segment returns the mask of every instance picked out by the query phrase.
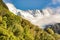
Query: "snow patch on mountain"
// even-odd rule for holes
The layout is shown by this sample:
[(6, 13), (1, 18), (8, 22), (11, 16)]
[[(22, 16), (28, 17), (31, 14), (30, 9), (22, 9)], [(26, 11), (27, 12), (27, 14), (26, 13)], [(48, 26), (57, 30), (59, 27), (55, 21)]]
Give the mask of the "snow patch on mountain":
[[(60, 14), (57, 10), (57, 13), (56, 10), (49, 8), (44, 9), (40, 10), (28, 10), (24, 11), (19, 9), (16, 9), (16, 8), (13, 4), (9, 3), (5, 3), (9, 9), (9, 10), (15, 14), (20, 16), (27, 20), (28, 20), (33, 24), (39, 26), (39, 27), (44, 29), (45, 27), (44, 26), (48, 24), (60, 23)], [(60, 10), (60, 9), (59, 8), (59, 10)]]

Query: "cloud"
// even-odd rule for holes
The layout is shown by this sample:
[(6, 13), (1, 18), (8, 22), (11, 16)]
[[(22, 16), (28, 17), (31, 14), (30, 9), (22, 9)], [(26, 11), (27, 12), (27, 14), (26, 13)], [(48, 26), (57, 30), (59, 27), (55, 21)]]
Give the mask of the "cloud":
[(52, 0), (52, 3), (55, 4), (60, 3), (60, 0)]
[(60, 14), (60, 6), (59, 6), (55, 8), (51, 7), (47, 7), (44, 9), (49, 9), (50, 11), (51, 12), (55, 14)]
[(60, 13), (60, 0), (52, 0), (51, 3), (48, 4), (46, 8), (48, 8), (52, 9), (54, 13)]
[(55, 8), (53, 7), (59, 7), (60, 5), (60, 0), (53, 0), (46, 6), (51, 7)]
[(58, 7), (54, 9), (55, 13), (59, 13), (60, 15), (60, 7)]

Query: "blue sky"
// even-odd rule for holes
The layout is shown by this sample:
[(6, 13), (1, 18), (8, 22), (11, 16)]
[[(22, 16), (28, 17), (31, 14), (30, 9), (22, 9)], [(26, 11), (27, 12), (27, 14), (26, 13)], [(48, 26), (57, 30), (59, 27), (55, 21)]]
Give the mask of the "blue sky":
[(60, 4), (59, 0), (58, 1), (56, 0), (7, 0), (8, 2), (12, 2), (16, 8), (23, 10), (27, 10), (31, 9), (29, 10), (39, 9), (40, 10), (45, 8), (48, 7), (56, 8), (56, 7), (60, 6)]

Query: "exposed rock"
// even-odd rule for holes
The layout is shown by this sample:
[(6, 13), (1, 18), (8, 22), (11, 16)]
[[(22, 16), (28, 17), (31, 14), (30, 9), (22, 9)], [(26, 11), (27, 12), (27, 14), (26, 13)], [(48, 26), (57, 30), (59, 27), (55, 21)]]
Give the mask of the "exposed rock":
[(60, 34), (60, 23), (55, 23), (57, 24), (46, 25), (45, 28), (46, 26), (45, 30), (48, 28), (50, 28), (56, 33)]

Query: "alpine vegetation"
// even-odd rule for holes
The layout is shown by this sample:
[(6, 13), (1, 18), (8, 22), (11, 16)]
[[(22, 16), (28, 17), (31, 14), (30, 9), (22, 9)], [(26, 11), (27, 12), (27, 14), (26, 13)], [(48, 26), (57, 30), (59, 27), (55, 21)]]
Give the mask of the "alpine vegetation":
[[(52, 28), (48, 28), (45, 30), (42, 29), (42, 28), (39, 28), (40, 26), (37, 26), (31, 23), (33, 23), (25, 19), (25, 17), (24, 16), (22, 17), (22, 16), (15, 15), (15, 13), (12, 12), (9, 8), (10, 8), (5, 5), (5, 3), (2, 0), (0, 0), (0, 40), (60, 40), (60, 34), (57, 33)], [(23, 11), (25, 13), (26, 11)], [(20, 12), (18, 12), (20, 14)], [(34, 17), (36, 17), (35, 15)], [(22, 14), (21, 15), (22, 15)], [(32, 15), (31, 15), (32, 16)], [(41, 27), (42, 27), (42, 26)]]

